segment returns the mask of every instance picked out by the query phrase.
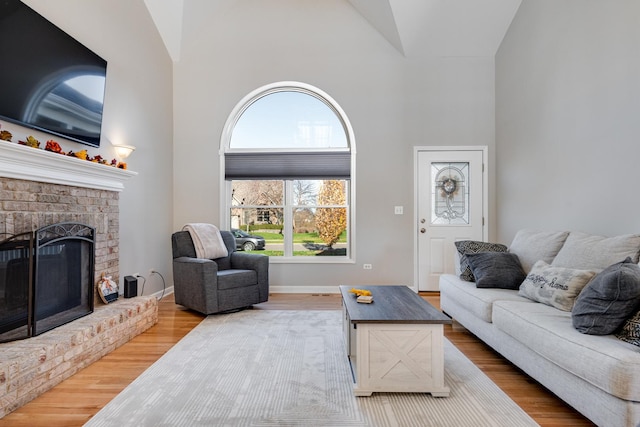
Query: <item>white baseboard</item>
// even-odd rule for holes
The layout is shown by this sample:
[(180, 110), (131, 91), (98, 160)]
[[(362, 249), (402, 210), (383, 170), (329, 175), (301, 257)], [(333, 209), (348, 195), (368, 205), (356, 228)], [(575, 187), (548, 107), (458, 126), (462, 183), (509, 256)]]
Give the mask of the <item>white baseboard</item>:
[(313, 294), (339, 294), (339, 290), (338, 285), (333, 286), (269, 286), (269, 293), (290, 293)]
[[(340, 294), (338, 284), (334, 286), (270, 286), (269, 293), (287, 293), (310, 294)], [(173, 286), (165, 288), (164, 296), (171, 295), (174, 291), (174, 287)], [(151, 294), (157, 298), (160, 298), (163, 294), (162, 290)], [(416, 291), (412, 286), (408, 287)], [(400, 283), (395, 285), (401, 285)]]
[(164, 296), (162, 290), (154, 293), (150, 295), (156, 297), (156, 299), (160, 299), (161, 297), (165, 297), (168, 295), (172, 294), (174, 291), (174, 287), (173, 286), (167, 287), (164, 291)]
[[(269, 290), (271, 294), (272, 293), (289, 293), (312, 294), (338, 294), (340, 293), (338, 285), (334, 286), (270, 286)], [(413, 287), (414, 286), (401, 284), (390, 283), (387, 285), (407, 286), (411, 289), (415, 291), (417, 290)], [(355, 287), (362, 286), (366, 286), (364, 283), (359, 285), (352, 285)]]

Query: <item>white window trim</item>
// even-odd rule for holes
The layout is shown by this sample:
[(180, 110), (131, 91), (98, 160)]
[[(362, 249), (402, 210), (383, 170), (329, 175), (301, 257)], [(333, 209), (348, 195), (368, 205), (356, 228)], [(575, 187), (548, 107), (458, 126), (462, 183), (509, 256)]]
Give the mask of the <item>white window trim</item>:
[[(300, 257), (269, 257), (270, 263), (280, 263), (303, 264), (307, 263), (320, 264), (354, 264), (356, 259), (356, 235), (355, 231), (356, 203), (355, 189), (356, 185), (356, 146), (354, 132), (346, 114), (337, 102), (325, 92), (309, 84), (292, 81), (283, 81), (269, 84), (252, 91), (237, 103), (226, 120), (221, 137), (219, 149), (219, 174), (220, 216), (222, 224), (231, 224), (230, 211), (228, 203), (231, 198), (231, 182), (225, 180), (225, 152), (242, 151), (242, 150), (230, 150), (230, 143), (233, 130), (242, 113), (255, 101), (271, 93), (283, 91), (297, 91), (313, 96), (327, 104), (338, 116), (344, 125), (351, 156), (351, 164), (348, 213), (349, 217), (347, 233), (349, 237), (350, 248), (347, 257)], [(329, 151), (339, 151), (334, 148)]]

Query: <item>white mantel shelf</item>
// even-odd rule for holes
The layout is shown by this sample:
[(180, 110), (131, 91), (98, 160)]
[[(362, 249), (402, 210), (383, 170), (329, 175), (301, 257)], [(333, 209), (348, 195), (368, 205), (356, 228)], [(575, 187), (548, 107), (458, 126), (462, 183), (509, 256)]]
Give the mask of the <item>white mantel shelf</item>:
[(10, 178), (105, 190), (121, 192), (124, 188), (124, 182), (130, 178), (137, 175), (137, 172), (122, 169), (81, 159), (30, 147), (11, 142), (0, 141), (0, 176)]

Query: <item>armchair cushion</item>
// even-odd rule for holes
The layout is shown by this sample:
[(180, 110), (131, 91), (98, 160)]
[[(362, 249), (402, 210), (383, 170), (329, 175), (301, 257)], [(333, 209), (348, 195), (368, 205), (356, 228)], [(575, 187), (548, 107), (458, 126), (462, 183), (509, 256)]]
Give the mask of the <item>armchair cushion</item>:
[(230, 232), (226, 231), (221, 231), (222, 238), (227, 248), (228, 254), (226, 257), (218, 258), (214, 260), (218, 265), (218, 270), (225, 270), (233, 268), (232, 266), (231, 259), (232, 254), (236, 251), (236, 244), (234, 236)]
[(218, 290), (237, 288), (255, 285), (257, 284), (257, 275), (255, 271), (251, 270), (243, 270), (229, 269), (218, 272)]

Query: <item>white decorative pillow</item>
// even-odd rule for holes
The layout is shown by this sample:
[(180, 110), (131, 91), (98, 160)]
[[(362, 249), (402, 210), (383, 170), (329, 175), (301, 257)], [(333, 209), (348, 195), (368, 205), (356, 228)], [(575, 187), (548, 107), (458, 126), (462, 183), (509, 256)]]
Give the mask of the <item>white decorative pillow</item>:
[(582, 290), (596, 274), (596, 271), (590, 270), (579, 270), (552, 266), (542, 260), (536, 262), (522, 284), (519, 289), (519, 295), (541, 303), (549, 305), (564, 311), (571, 311), (573, 307), (575, 299)]
[(562, 247), (570, 232), (563, 231), (541, 231), (528, 229), (524, 229), (517, 232), (509, 248), (509, 252), (515, 253), (518, 257), (526, 274), (529, 273), (532, 267), (537, 261), (542, 260), (548, 263), (551, 263)]
[(638, 263), (640, 252), (640, 234), (633, 234), (609, 237), (588, 234), (580, 232), (571, 232), (566, 241), (552, 263), (553, 266), (582, 269), (593, 269), (600, 271), (614, 264), (622, 261), (629, 257), (633, 262)]

